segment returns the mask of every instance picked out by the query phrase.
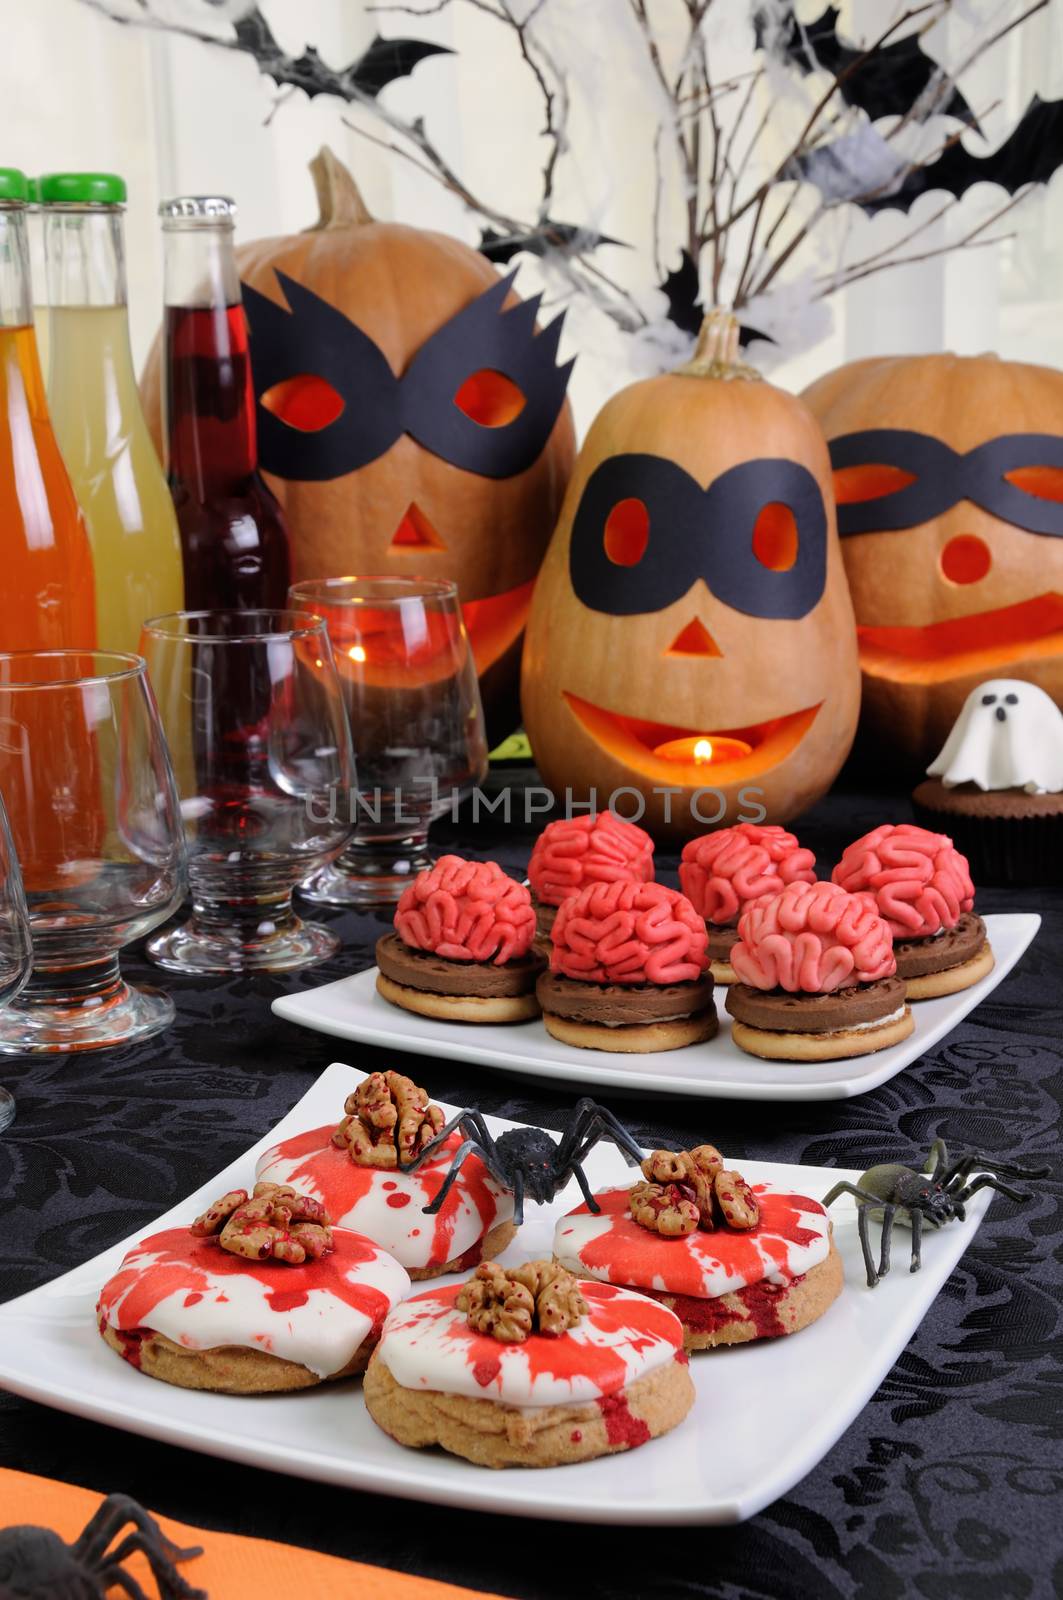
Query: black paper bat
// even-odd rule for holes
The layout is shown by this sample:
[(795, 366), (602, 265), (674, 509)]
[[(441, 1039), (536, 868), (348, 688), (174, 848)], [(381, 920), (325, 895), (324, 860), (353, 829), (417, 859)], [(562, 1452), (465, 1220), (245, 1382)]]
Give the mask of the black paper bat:
[[(679, 267), (668, 273), (658, 286), (666, 295), (668, 302), (667, 317), (681, 330), (695, 337), (699, 332), (705, 313), (701, 298), (698, 272), (689, 251), (682, 249)], [(744, 324), (740, 327), (739, 345), (743, 347), (758, 339), (771, 343), (777, 342), (767, 334)]]
[(236, 37), (233, 47), (251, 54), (262, 73), (270, 78), (280, 87), (298, 87), (310, 98), (324, 94), (332, 95), (350, 102), (364, 96), (375, 98), (388, 83), (410, 74), (419, 62), (432, 55), (452, 53), (447, 47), (416, 39), (375, 37), (362, 55), (344, 69), (334, 69), (324, 62), (314, 47), (309, 46), (298, 59), (286, 53), (279, 45), (259, 7), (255, 7), (233, 23)]
[(490, 228), (482, 229), (479, 250), (486, 258), (496, 263), (508, 263), (517, 253), (524, 252), (542, 257), (549, 251), (575, 252), (588, 252), (602, 245), (611, 245), (631, 249), (625, 242), (573, 224), (560, 223), (547, 220), (536, 228), (527, 232), (503, 235)]
[[(871, 120), (894, 115), (910, 115), (938, 75), (943, 78), (939, 92), (929, 96), (925, 115), (936, 113), (954, 116), (980, 132), (979, 125), (965, 97), (934, 60), (923, 50), (919, 34), (913, 33), (878, 47), (854, 67), (865, 51), (838, 38), (839, 9), (830, 5), (814, 23), (800, 24), (791, 8), (783, 29), (775, 38), (784, 58), (805, 75), (819, 68), (838, 75), (852, 67), (838, 89), (846, 103), (866, 112)], [(767, 37), (768, 13), (759, 9), (754, 18), (756, 46), (763, 48)]]

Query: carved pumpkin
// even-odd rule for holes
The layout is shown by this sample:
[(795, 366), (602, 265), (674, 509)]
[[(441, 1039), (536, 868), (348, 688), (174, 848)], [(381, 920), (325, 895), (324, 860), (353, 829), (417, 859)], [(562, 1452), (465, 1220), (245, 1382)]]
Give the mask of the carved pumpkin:
[[(569, 370), (555, 361), (561, 319), (537, 333), (534, 301), (522, 303), (480, 253), (450, 236), (372, 220), (346, 167), (325, 149), (311, 162), (321, 213), (318, 223), (303, 234), (248, 243), (237, 250), (250, 329), (258, 412), (261, 466), (290, 519), (294, 579), (359, 574), (420, 575), (457, 581), (479, 675), (490, 737), (499, 738), (516, 726), (521, 640), (535, 579), (561, 503), (575, 452), (572, 419), (564, 393)], [(159, 430), (158, 342), (143, 376), (144, 401)]]
[(921, 769), (938, 752), (973, 686), (989, 676), (1019, 677), (1034, 682), (1063, 704), (1063, 483), (1063, 372), (1001, 360), (993, 355), (966, 358), (945, 353), (862, 360), (832, 372), (809, 387), (804, 396), (831, 443), (842, 548), (856, 615), (863, 680), (860, 749), (902, 768)]
[[(807, 408), (738, 363), (735, 319), (716, 314), (707, 318), (694, 360), (678, 372), (639, 382), (613, 396), (596, 419), (578, 458), (562, 513), (537, 585), (525, 646), (521, 701), (534, 753), (547, 784), (584, 800), (594, 788), (601, 808), (618, 788), (634, 788), (645, 800), (645, 825), (659, 836), (681, 838), (739, 820), (787, 821), (826, 791), (848, 752), (856, 725), (859, 691), (854, 622), (834, 524), (828, 452)], [(720, 791), (720, 802), (707, 795), (693, 812), (690, 797), (704, 788)], [(617, 802), (618, 811), (636, 817), (637, 796)]]

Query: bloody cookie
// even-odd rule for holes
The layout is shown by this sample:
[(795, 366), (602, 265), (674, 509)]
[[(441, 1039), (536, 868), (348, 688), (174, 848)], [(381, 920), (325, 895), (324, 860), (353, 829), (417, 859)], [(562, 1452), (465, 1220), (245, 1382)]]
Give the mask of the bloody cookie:
[(564, 900), (590, 883), (643, 882), (654, 879), (654, 840), (638, 826), (607, 811), (597, 815), (560, 819), (547, 825), (536, 841), (528, 866), (528, 878), (540, 934), (550, 934), (558, 908)]
[(655, 1151), (643, 1161), (643, 1181), (630, 1189), (605, 1190), (594, 1197), (601, 1210), (597, 1215), (584, 1203), (556, 1223), (554, 1257), (572, 1272), (639, 1290), (671, 1308), (682, 1324), (685, 1349), (693, 1351), (795, 1333), (821, 1316), (842, 1289), (842, 1264), (832, 1241), (830, 1220), (818, 1201), (762, 1184), (748, 1186), (738, 1173), (726, 1171), (718, 1151), (707, 1145), (680, 1152)]
[(707, 937), (704, 922), (684, 896), (660, 883), (592, 883), (562, 903), (553, 929), (549, 971), (540, 977), (537, 989), (547, 1031), (566, 1044), (611, 1051), (640, 1053), (669, 1050), (712, 1037), (718, 1025), (706, 953)]
[(387, 1000), (410, 1011), (439, 1020), (504, 1023), (526, 1020), (539, 1014), (534, 985), (546, 961), (533, 947), (537, 924), (528, 889), (507, 876), (497, 864), (444, 856), (431, 868), (419, 873), (403, 892), (395, 911), (395, 931), (377, 942), (377, 991)]
[(893, 935), (898, 976), (905, 980), (909, 1000), (934, 998), (963, 990), (990, 973), (995, 962), (982, 919), (973, 913), (974, 889), (966, 859), (948, 836), (909, 824), (883, 824), (848, 845), (831, 877), (848, 892), (870, 894)]
[(790, 882), (815, 880), (815, 861), (812, 852), (800, 846), (795, 836), (780, 826), (740, 823), (689, 841), (684, 847), (679, 868), (680, 888), (707, 923), (710, 969), (716, 984), (731, 984), (737, 980), (729, 957), (738, 937), (737, 923), (745, 906), (764, 895), (778, 892)]
[(476, 1464), (498, 1468), (555, 1466), (636, 1448), (679, 1424), (690, 1409), (694, 1394), (679, 1321), (663, 1304), (612, 1285), (577, 1280), (554, 1262), (538, 1261), (511, 1270), (486, 1262), (469, 1282), (416, 1295), (389, 1316), (365, 1380), (366, 1408), (380, 1427), (400, 1443), (417, 1449), (437, 1445)]
[(456, 1132), (414, 1173), (402, 1171), (443, 1127), (443, 1115), (421, 1088), (399, 1073), (389, 1072), (370, 1074), (347, 1099), (340, 1125), (320, 1127), (277, 1143), (258, 1160), (257, 1177), (285, 1184), (321, 1203), (340, 1224), (364, 1234), (395, 1257), (415, 1280), (469, 1268), (504, 1249), (514, 1236), (513, 1195), (493, 1178), (477, 1155), (469, 1154), (437, 1215), (427, 1216), (423, 1210), (441, 1191), (462, 1138)]
[(178, 1386), (236, 1394), (260, 1394), (300, 1389), (363, 1371), (388, 1312), (408, 1294), (411, 1279), (401, 1265), (370, 1240), (345, 1228), (332, 1227), (322, 1207), (283, 1186), (259, 1183), (251, 1196), (241, 1189), (225, 1196), (189, 1227), (173, 1227), (140, 1241), (102, 1289), (97, 1308), (98, 1326), (106, 1343), (140, 1371)]
[(773, 896), (752, 902), (741, 915), (732, 961), (739, 982), (729, 988), (726, 1005), (734, 1020), (731, 1038), (744, 1050), (763, 1059), (816, 1062), (867, 1054), (902, 1041), (915, 1027), (902, 982), (898, 982), (891, 931), (868, 895), (850, 895), (835, 884), (795, 882)]

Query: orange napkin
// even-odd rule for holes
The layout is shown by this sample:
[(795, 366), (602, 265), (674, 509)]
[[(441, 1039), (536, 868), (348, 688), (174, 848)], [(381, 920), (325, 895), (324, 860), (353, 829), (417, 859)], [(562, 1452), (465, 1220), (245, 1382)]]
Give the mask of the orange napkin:
[[(298, 1593), (320, 1600), (349, 1600), (354, 1593), (362, 1600), (463, 1600), (500, 1600), (500, 1597), (337, 1558), (275, 1542), (201, 1530), (160, 1516), (157, 1520), (168, 1537), (181, 1547), (203, 1546), (203, 1555), (181, 1564), (178, 1569), (189, 1583), (207, 1591), (212, 1600), (263, 1600), (264, 1596)], [(0, 1468), (0, 1527), (29, 1523), (52, 1528), (68, 1543), (74, 1540), (100, 1504), (101, 1495), (61, 1482)], [(158, 1593), (145, 1558), (137, 1554), (124, 1565), (154, 1600)]]

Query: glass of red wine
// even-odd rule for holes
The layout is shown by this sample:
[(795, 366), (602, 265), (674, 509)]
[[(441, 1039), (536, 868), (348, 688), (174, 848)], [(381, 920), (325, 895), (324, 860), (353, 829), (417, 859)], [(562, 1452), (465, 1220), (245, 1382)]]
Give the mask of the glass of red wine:
[[(0, 796), (0, 1008), (16, 997), (25, 984), (31, 972), (32, 950), (27, 909), (21, 879), (3, 800)], [(15, 1101), (9, 1091), (0, 1085), (0, 1133), (10, 1124), (15, 1114)]]
[(327, 904), (365, 905), (394, 903), (414, 873), (431, 864), (428, 835), (432, 822), (454, 806), (460, 794), (483, 779), (487, 771), (487, 748), (477, 676), (455, 583), (428, 579), (370, 576), (301, 581), (290, 587), (289, 600), (324, 618), (333, 647), (359, 765), (352, 840), (338, 860), (314, 871), (301, 885), (301, 893), (313, 901)]
[(304, 611), (186, 611), (146, 622), (140, 640), (172, 753), (187, 846), (192, 915), (163, 929), (147, 944), (149, 958), (167, 970), (190, 973), (296, 969), (324, 959), (338, 949), (339, 939), (324, 927), (302, 921), (292, 909), (292, 891), (302, 878), (332, 862), (350, 837), (354, 774), (350, 737), (330, 642), (323, 620)]

